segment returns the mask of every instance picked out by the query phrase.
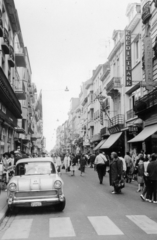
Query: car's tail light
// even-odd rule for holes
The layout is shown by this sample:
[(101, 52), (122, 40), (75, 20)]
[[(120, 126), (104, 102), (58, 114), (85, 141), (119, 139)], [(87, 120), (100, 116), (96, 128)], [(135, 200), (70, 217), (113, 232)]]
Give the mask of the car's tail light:
[(16, 191), (17, 187), (18, 186), (14, 183), (10, 183), (8, 187), (8, 190), (11, 191)]
[(54, 188), (58, 189), (62, 187), (62, 182), (58, 180), (54, 182)]

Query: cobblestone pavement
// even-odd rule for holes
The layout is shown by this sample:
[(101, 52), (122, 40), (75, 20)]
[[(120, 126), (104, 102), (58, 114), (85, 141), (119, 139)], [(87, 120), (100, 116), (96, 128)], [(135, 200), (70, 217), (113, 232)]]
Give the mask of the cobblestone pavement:
[(103, 185), (100, 185), (95, 171), (90, 168), (86, 168), (85, 176), (81, 177), (77, 171), (75, 178), (68, 173), (62, 173), (62, 177), (64, 181), (64, 189), (67, 201), (66, 207), (63, 213), (58, 213), (49, 208), (35, 209), (21, 209), (16, 213), (10, 217), (6, 217), (0, 227), (0, 239), (15, 239), (44, 240), (51, 239), (63, 240), (61, 239), (92, 240), (104, 239), (109, 240), (131, 240), (135, 239), (142, 240), (157, 240), (157, 205), (145, 202), (140, 199), (140, 195), (136, 191), (137, 187), (137, 183), (126, 184), (126, 186), (121, 195), (115, 195), (111, 194), (112, 189), (109, 185), (108, 176), (105, 176)]

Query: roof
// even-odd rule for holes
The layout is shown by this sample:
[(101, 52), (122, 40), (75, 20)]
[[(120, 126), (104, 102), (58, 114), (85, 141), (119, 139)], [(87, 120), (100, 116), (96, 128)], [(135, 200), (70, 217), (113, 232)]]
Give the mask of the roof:
[(42, 162), (45, 161), (43, 162), (49, 161), (53, 162), (52, 158), (50, 157), (41, 157), (39, 158), (26, 158), (18, 160), (16, 164), (18, 163), (31, 162)]

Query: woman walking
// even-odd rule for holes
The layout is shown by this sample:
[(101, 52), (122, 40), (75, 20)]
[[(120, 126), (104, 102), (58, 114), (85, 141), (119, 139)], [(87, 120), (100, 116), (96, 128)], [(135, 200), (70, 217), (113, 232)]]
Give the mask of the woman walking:
[(66, 172), (70, 171), (70, 165), (71, 161), (70, 157), (68, 153), (67, 152), (64, 158), (64, 162), (65, 170)]
[(83, 156), (81, 157), (79, 163), (80, 161), (80, 172), (81, 170), (80, 176), (84, 176), (83, 175), (85, 171), (86, 162), (86, 158), (85, 155), (81, 155)]
[(116, 187), (116, 182), (122, 179), (123, 169), (123, 164), (122, 160), (119, 159), (117, 154), (116, 152), (112, 152), (111, 154), (111, 158), (112, 160), (110, 164), (110, 169), (109, 173), (110, 179), (110, 185), (114, 187), (114, 191), (113, 189), (112, 194), (116, 194), (121, 193), (121, 189)]

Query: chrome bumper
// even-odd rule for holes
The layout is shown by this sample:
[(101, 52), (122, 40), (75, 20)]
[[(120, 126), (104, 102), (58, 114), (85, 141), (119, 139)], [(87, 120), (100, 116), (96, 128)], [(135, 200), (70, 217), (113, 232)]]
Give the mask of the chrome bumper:
[(64, 195), (60, 195), (59, 197), (51, 198), (44, 198), (28, 199), (17, 199), (13, 198), (15, 199), (9, 198), (8, 201), (8, 205), (15, 205), (28, 203), (37, 202), (51, 203), (64, 202), (65, 200), (65, 199)]

